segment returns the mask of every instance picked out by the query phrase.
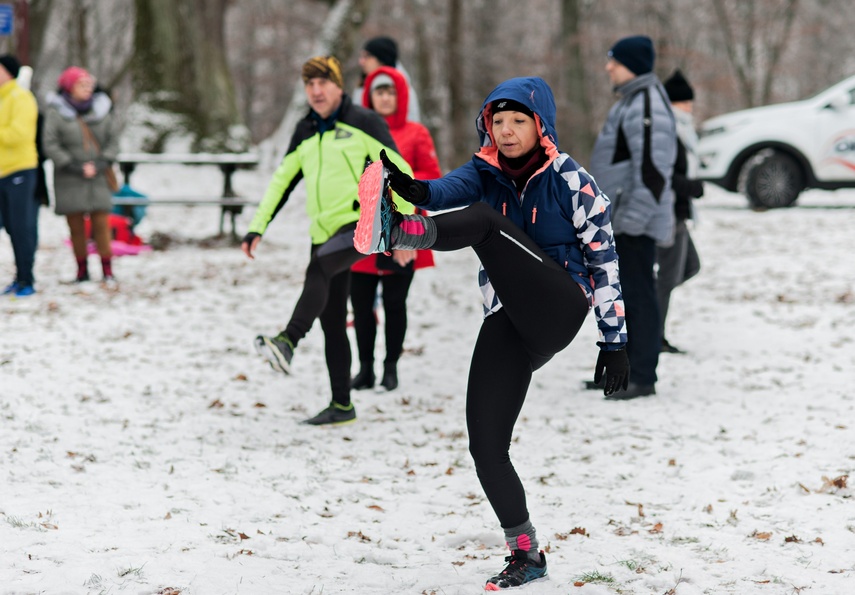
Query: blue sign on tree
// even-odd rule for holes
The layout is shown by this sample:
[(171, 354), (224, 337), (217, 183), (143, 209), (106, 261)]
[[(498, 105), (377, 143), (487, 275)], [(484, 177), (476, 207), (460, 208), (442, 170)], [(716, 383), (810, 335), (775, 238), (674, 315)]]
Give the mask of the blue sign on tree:
[(14, 21), (14, 7), (10, 4), (0, 4), (0, 36), (8, 36), (12, 34)]

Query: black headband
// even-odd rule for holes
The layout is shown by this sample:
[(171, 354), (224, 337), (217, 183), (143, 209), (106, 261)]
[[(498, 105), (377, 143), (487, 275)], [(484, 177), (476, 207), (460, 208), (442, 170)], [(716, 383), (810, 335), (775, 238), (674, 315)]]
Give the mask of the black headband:
[(510, 99), (499, 99), (494, 101), (490, 105), (492, 114), (494, 114), (505, 111), (514, 111), (526, 114), (527, 115), (532, 118), (534, 117), (532, 110), (520, 102)]

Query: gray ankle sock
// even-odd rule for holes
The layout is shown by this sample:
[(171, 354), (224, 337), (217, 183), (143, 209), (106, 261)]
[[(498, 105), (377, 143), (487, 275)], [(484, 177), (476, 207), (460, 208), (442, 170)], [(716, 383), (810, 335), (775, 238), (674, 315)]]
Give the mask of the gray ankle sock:
[(401, 221), (392, 229), (391, 236), (391, 248), (399, 250), (410, 250), (427, 249), (433, 246), (437, 236), (436, 223), (429, 217), (415, 214), (413, 215), (402, 215)]
[(511, 551), (518, 550), (525, 551), (529, 558), (537, 562), (541, 561), (538, 549), (538, 543), (536, 535), (536, 531), (529, 519), (528, 521), (516, 527), (503, 529), (507, 545)]

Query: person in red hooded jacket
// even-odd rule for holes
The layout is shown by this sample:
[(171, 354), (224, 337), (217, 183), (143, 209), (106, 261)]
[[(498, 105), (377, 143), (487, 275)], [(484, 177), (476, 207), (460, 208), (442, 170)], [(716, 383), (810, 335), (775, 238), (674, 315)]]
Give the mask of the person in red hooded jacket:
[[(359, 390), (371, 388), (375, 385), (374, 356), (377, 324), (374, 309), (378, 286), (382, 284), (382, 296), (384, 309), (386, 354), (381, 386), (390, 391), (398, 387), (397, 362), (402, 352), (407, 325), (406, 300), (413, 277), (414, 270), (434, 266), (434, 259), (431, 250), (393, 250), (390, 256), (375, 253), (352, 266), (351, 299), (360, 364), (359, 373), (352, 379), (352, 389)], [(436, 179), (442, 176), (432, 137), (424, 125), (407, 120), (409, 93), (407, 82), (402, 73), (393, 67), (383, 66), (372, 72), (366, 79), (363, 94), (363, 104), (384, 117), (401, 155), (412, 168), (417, 179)]]

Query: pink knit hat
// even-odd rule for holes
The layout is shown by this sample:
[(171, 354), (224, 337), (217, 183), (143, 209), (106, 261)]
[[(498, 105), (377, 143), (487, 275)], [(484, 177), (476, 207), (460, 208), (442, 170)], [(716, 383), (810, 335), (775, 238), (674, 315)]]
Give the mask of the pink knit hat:
[(91, 74), (86, 70), (80, 67), (72, 66), (64, 70), (59, 77), (57, 81), (58, 86), (62, 91), (69, 92), (77, 81), (84, 77), (91, 77)]

